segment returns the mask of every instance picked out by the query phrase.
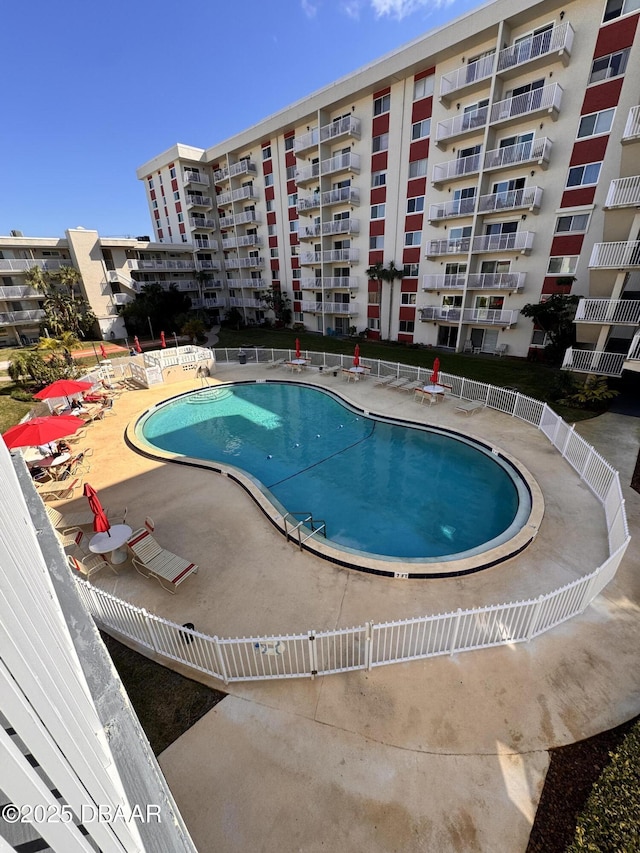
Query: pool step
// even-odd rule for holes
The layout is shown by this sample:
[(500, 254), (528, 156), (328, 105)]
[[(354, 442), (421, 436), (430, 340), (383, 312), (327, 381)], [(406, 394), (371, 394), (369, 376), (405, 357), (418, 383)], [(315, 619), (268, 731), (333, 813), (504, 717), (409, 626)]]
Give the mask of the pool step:
[(232, 396), (233, 393), (231, 389), (227, 388), (208, 388), (191, 395), (187, 398), (187, 403), (194, 405), (220, 401)]

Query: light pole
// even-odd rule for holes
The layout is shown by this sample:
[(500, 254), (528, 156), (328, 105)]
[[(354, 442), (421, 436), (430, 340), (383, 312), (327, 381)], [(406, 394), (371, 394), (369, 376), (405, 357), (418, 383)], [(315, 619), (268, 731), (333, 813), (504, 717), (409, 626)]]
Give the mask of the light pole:
[(178, 342), (177, 335), (174, 331), (173, 336), (175, 341), (176, 347), (177, 349), (179, 345)]
[(150, 331), (152, 342), (154, 339), (153, 329), (152, 326), (151, 321), (149, 316), (147, 317)]

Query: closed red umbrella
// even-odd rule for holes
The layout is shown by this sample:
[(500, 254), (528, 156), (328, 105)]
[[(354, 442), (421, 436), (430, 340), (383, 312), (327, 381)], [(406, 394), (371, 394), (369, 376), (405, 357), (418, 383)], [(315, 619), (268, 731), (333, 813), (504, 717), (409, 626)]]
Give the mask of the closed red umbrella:
[(3, 434), (3, 438), (8, 448), (45, 445), (74, 433), (86, 423), (80, 418), (75, 416), (68, 415), (64, 416), (51, 416), (35, 418), (12, 427)]
[(137, 353), (141, 353), (142, 351), (138, 337), (139, 336), (135, 336), (134, 339), (134, 346), (135, 350)]
[(358, 344), (356, 344), (354, 352), (353, 365), (354, 367), (358, 367), (360, 363), (360, 349)]
[(100, 344), (100, 347), (99, 347), (101, 355), (103, 359), (107, 359), (107, 356), (105, 348), (103, 344)]
[(161, 348), (166, 348), (166, 344), (165, 333), (166, 332), (162, 331), (160, 333), (160, 344)]
[(301, 358), (301, 352), (299, 339), (296, 338), (295, 345), (295, 356), (297, 359)]
[(435, 385), (439, 384), (439, 376), (440, 362), (437, 356), (434, 361), (433, 367), (433, 371), (430, 377), (430, 382)]
[(97, 493), (94, 488), (85, 482), (83, 494), (88, 500), (89, 506), (94, 515), (93, 530), (97, 533), (109, 533), (110, 527), (111, 526), (106, 513), (102, 506)]

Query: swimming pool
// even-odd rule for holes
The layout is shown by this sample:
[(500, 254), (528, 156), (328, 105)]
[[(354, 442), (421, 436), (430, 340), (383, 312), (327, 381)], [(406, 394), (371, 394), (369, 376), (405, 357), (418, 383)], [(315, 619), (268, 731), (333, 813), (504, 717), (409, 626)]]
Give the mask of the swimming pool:
[(235, 384), (180, 396), (151, 409), (138, 422), (134, 433), (148, 450), (157, 449), (164, 456), (214, 461), (248, 479), (279, 513), (309, 513), (326, 524), (327, 544), (343, 555), (345, 565), (353, 565), (354, 556), (364, 557), (368, 566), (380, 560), (403, 563), (443, 564), (479, 556), (513, 539), (525, 527), (531, 511), (530, 489), (512, 462), (490, 448), (452, 431), (366, 415), (330, 392), (298, 383), (259, 382)]

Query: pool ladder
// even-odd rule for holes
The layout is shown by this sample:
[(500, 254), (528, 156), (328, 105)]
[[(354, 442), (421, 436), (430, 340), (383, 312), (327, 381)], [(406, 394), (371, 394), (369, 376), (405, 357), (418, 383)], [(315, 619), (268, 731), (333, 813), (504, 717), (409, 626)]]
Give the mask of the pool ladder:
[(315, 520), (310, 512), (288, 512), (283, 517), (285, 529), (285, 533), (288, 539), (298, 542), (301, 551), (304, 543), (309, 539), (317, 535), (320, 535), (326, 538), (326, 525), (324, 521), (319, 519)]

